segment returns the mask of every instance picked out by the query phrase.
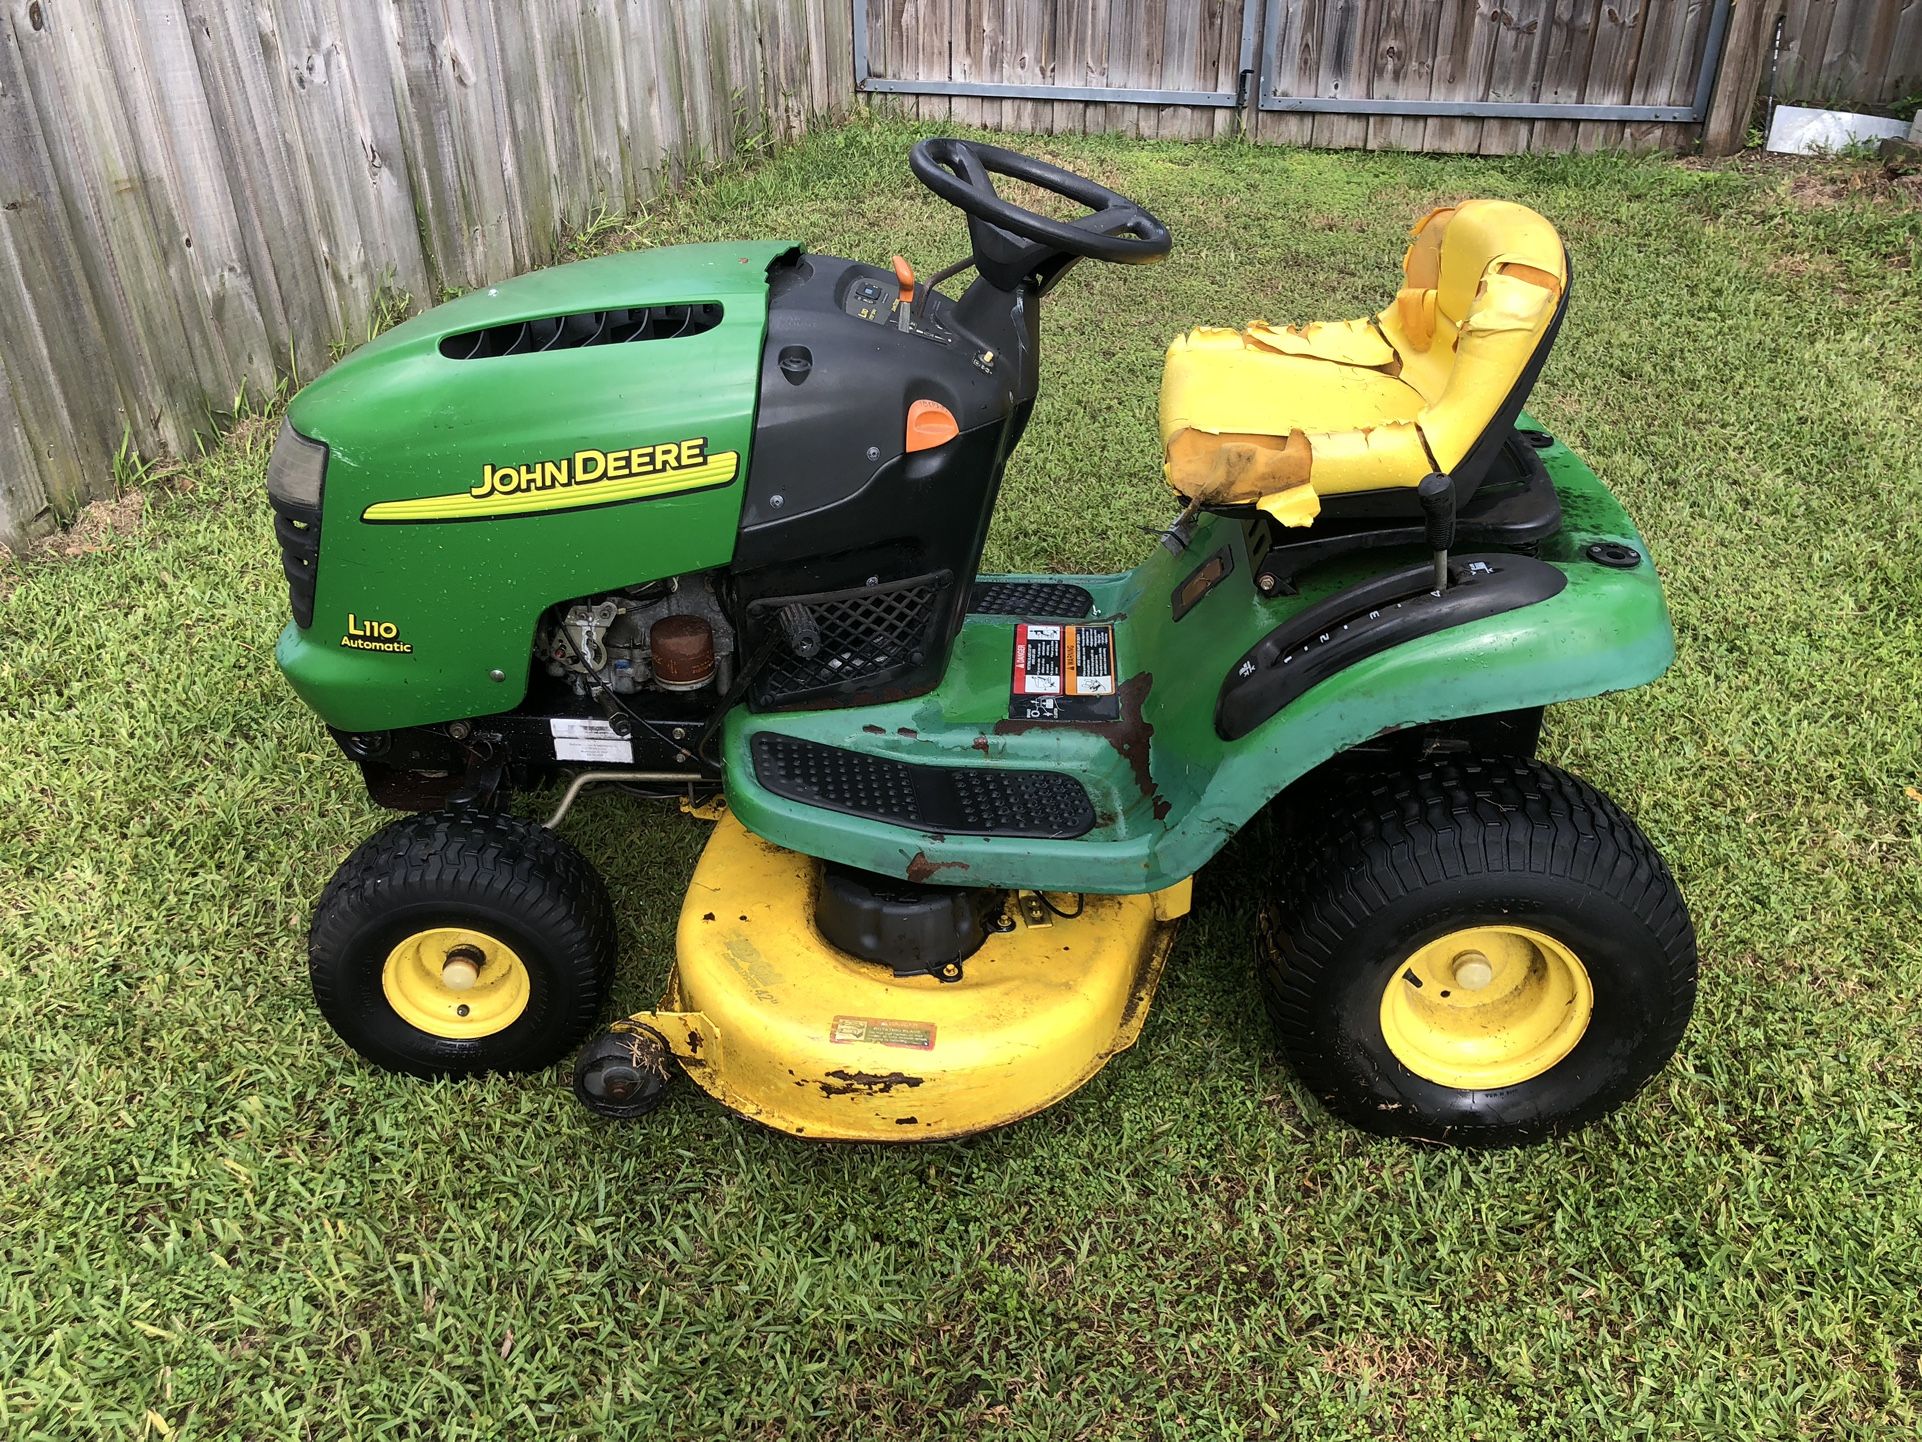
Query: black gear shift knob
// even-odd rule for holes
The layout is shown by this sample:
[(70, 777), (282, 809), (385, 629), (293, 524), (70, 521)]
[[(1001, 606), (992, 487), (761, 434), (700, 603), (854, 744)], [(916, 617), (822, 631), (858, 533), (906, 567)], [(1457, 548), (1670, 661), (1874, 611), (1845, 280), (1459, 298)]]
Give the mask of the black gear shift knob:
[(1452, 477), (1442, 473), (1431, 473), (1418, 484), (1417, 495), (1425, 520), (1425, 541), (1434, 556), (1436, 592), (1446, 590), (1448, 583), (1447, 560), (1454, 538), (1456, 523), (1456, 490)]

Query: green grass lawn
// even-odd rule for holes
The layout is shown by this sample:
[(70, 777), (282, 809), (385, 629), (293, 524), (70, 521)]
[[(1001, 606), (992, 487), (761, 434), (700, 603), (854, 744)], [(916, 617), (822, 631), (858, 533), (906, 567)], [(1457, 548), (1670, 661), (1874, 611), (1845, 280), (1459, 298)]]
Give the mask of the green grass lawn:
[[(1362, 314), (1391, 293), (1406, 226), (1429, 205), (1477, 193), (1524, 199), (1562, 227), (1578, 276), (1567, 324), (1533, 406), (1628, 502), (1668, 579), (1681, 660), (1656, 687), (1552, 712), (1544, 752), (1616, 795), (1664, 848), (1693, 904), (1704, 956), (1700, 1007), (1675, 1063), (1620, 1116), (1561, 1144), (1474, 1156), (1367, 1139), (1320, 1112), (1275, 1060), (1250, 977), (1250, 893), (1274, 882), (1251, 840), (1210, 870), (1139, 1047), (1054, 1111), (971, 1142), (896, 1150), (802, 1144), (737, 1121), (685, 1087), (649, 1122), (610, 1128), (581, 1112), (562, 1074), (438, 1087), (372, 1072), (338, 1044), (311, 1007), (303, 965), (307, 911), (334, 865), (384, 818), (271, 664), (286, 607), (260, 484), (274, 422), (246, 421), (225, 445), (46, 556), (0, 568), (0, 1437), (1136, 1437), (1896, 1437), (1922, 1423), (1922, 316), (1922, 209), (1849, 171), (1577, 157), (1482, 161), (1057, 139), (1035, 147), (1142, 199), (1175, 227), (1176, 252), (1159, 268), (1083, 267), (1048, 303), (1044, 395), (1006, 487), (989, 566), (1088, 569), (1131, 565), (1170, 504), (1159, 483), (1154, 408), (1162, 346), (1186, 324)], [(958, 254), (960, 223), (907, 174), (908, 128), (859, 123), (714, 179), (589, 247), (770, 234), (881, 262), (898, 249), (929, 270)], [(668, 964), (677, 898), (704, 832), (672, 812), (595, 797), (569, 825), (623, 906), (621, 1009), (650, 1004)]]

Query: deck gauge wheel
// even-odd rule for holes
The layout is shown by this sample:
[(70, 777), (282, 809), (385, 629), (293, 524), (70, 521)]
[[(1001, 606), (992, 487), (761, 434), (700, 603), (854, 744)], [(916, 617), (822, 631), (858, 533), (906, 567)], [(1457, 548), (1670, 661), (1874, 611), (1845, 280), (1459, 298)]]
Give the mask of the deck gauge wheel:
[(662, 1103), (675, 1072), (675, 1062), (666, 1040), (650, 1026), (622, 1020), (593, 1038), (579, 1055), (573, 1075), (574, 1094), (591, 1113), (612, 1120), (629, 1120), (645, 1116)]

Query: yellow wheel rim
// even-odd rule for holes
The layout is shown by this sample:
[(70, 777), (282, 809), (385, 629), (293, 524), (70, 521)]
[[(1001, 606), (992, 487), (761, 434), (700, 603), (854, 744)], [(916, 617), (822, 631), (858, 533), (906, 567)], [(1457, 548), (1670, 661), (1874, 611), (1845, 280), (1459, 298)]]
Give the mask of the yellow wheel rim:
[(1588, 1027), (1594, 1011), (1593, 987), (1586, 969), (1572, 950), (1552, 937), (1522, 926), (1492, 925), (1456, 930), (1417, 949), (1391, 976), (1381, 999), (1380, 1018), (1384, 1040), (1394, 1057), (1416, 1075), (1450, 1088), (1484, 1090), (1514, 1085), (1544, 1074), (1571, 1052)]
[(392, 949), (383, 966), (382, 987), (388, 1003), (403, 1020), (423, 1032), (450, 1039), (474, 1039), (497, 1034), (511, 1025), (526, 1011), (531, 989), (528, 970), (514, 950), (487, 933), (462, 928), (435, 928), (411, 934)]

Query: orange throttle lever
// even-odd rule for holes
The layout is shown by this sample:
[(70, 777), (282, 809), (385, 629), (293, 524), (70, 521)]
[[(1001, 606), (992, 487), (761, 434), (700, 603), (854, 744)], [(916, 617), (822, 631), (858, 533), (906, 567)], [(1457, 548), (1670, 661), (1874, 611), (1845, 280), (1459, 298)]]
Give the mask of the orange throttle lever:
[(892, 257), (892, 264), (898, 287), (899, 304), (897, 314), (897, 322), (899, 330), (906, 331), (911, 328), (912, 312), (916, 290), (916, 278), (912, 267), (904, 257), (897, 254)]

